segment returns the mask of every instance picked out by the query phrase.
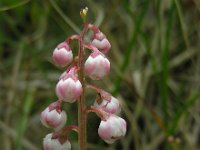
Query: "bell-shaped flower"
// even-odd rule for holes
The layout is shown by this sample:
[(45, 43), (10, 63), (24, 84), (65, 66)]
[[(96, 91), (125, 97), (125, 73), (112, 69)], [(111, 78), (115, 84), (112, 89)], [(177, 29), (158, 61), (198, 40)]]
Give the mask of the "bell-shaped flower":
[(115, 115), (110, 115), (109, 117), (104, 120), (101, 120), (101, 122), (98, 129), (98, 133), (99, 135), (106, 143), (111, 144), (115, 142), (117, 140), (125, 136), (126, 132), (126, 124), (125, 120)]
[(113, 114), (119, 114), (121, 110), (120, 104), (118, 100), (119, 99), (114, 98), (116, 97), (110, 96), (110, 98), (108, 97), (103, 98), (99, 101), (95, 101), (94, 106), (95, 107), (101, 109), (106, 112)]
[(53, 129), (57, 130), (61, 129), (65, 125), (67, 118), (66, 112), (62, 110), (61, 111), (61, 106), (59, 102), (56, 102), (51, 104), (41, 113), (41, 117), (40, 119), (43, 125), (47, 127), (48, 128), (55, 128)]
[(106, 53), (110, 50), (111, 46), (110, 42), (108, 40), (104, 34), (102, 32), (98, 31), (99, 32), (95, 32), (93, 36), (93, 38), (91, 44), (101, 51), (102, 53)]
[(96, 51), (92, 52), (88, 58), (85, 63), (85, 71), (88, 76), (92, 79), (95, 80), (99, 80), (103, 78), (109, 73), (110, 69), (110, 63), (108, 59), (100, 52), (99, 51)]
[(67, 44), (69, 43), (63, 42), (61, 43), (57, 46), (53, 52), (53, 57), (52, 55), (54, 63), (59, 66), (64, 67), (70, 63), (71, 61), (72, 63), (73, 58), (73, 54), (71, 49), (69, 45)]
[(77, 69), (71, 68), (68, 73), (65, 74), (61, 76), (61, 77), (59, 81), (56, 86), (56, 95), (57, 95), (59, 100), (62, 100), (66, 102), (72, 103), (76, 101), (80, 96), (82, 92), (82, 85), (80, 81), (78, 80), (76, 70)]
[(49, 134), (47, 134), (45, 138), (43, 140), (43, 144), (44, 150), (71, 150), (71, 143), (67, 140), (63, 141), (65, 142), (60, 142), (58, 138), (53, 138), (52, 136), (53, 134), (51, 133)]

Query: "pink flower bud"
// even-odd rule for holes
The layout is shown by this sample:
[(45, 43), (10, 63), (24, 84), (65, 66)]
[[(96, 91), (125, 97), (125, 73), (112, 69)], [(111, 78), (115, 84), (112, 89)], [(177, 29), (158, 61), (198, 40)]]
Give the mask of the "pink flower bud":
[(119, 102), (115, 97), (111, 96), (111, 99), (101, 99), (103, 100), (99, 103), (96, 101), (95, 100), (94, 106), (105, 111), (106, 112), (114, 114), (119, 114), (121, 110)]
[(98, 132), (99, 135), (106, 143), (111, 144), (115, 142), (115, 141), (125, 136), (126, 132), (126, 124), (125, 120), (119, 117), (114, 115), (110, 115), (106, 120), (101, 120), (100, 127), (99, 125)]
[(67, 118), (65, 111), (63, 111), (59, 112), (59, 111), (55, 109), (51, 110), (48, 106), (41, 114), (41, 120), (42, 124), (48, 128), (55, 128), (57, 130), (61, 129), (65, 125)]
[(105, 57), (103, 54), (98, 51), (94, 51), (88, 58), (85, 63), (85, 71), (88, 76), (92, 79), (95, 80), (99, 80), (103, 78), (109, 73), (110, 69), (110, 63), (108, 59), (106, 58)]
[(95, 33), (92, 41), (91, 44), (101, 51), (101, 52), (106, 53), (110, 50), (111, 46), (111, 45), (106, 37), (103, 33), (99, 31), (100, 32), (97, 32)]
[(44, 137), (43, 142), (44, 150), (71, 150), (71, 143), (67, 140), (63, 143), (62, 143), (57, 139), (52, 138), (52, 132), (51, 134), (47, 134), (45, 138)]
[(82, 92), (82, 86), (80, 81), (78, 80), (77, 75), (74, 71), (73, 67), (66, 75), (64, 73), (63, 77), (62, 75), (60, 81), (57, 83), (56, 88), (56, 93), (59, 99), (64, 101), (67, 102), (72, 103), (76, 101), (80, 96)]
[(66, 42), (62, 42), (64, 43), (60, 43), (55, 49), (53, 53), (53, 60), (55, 63), (56, 64), (62, 67), (64, 67), (70, 63), (73, 59), (73, 55), (72, 51), (69, 46)]

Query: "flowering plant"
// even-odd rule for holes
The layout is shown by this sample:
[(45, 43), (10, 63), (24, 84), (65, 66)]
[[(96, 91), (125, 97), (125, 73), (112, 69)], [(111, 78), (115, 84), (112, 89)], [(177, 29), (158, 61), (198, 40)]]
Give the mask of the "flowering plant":
[[(47, 135), (46, 136), (43, 141), (44, 149), (47, 150), (71, 150), (71, 145), (68, 136), (68, 134), (71, 130), (76, 131), (79, 135), (79, 150), (86, 150), (86, 142), (87, 138), (86, 134), (87, 114), (90, 112), (95, 112), (101, 119), (101, 121), (98, 130), (99, 135), (106, 143), (111, 144), (122, 137), (126, 135), (126, 124), (125, 120), (117, 116), (121, 110), (119, 101), (114, 97), (110, 94), (96, 86), (87, 84), (85, 79), (85, 75), (93, 80), (100, 80), (107, 76), (110, 70), (110, 63), (105, 54), (107, 54), (111, 48), (111, 44), (106, 37), (100, 30), (99, 28), (92, 24), (90, 24), (85, 21), (84, 24), (84, 28), (79, 35), (73, 35), (69, 37), (63, 42), (58, 45), (55, 49), (53, 53), (53, 60), (55, 64), (61, 67), (65, 67), (69, 65), (64, 73), (60, 77), (58, 82), (56, 86), (56, 93), (58, 100), (50, 104), (41, 114), (41, 121), (43, 125), (49, 128), (53, 128), (55, 131)], [(65, 126), (67, 119), (66, 112), (62, 108), (62, 103), (64, 102), (73, 103), (78, 102), (78, 126), (74, 125)], [(96, 91), (97, 96), (93, 106), (87, 107), (85, 103), (85, 94), (87, 89), (92, 89)], [(73, 40), (77, 40), (79, 44), (79, 49), (78, 56), (73, 57), (72, 48), (71, 50), (70, 43)], [(90, 42), (88, 43), (85, 42), (84, 37), (88, 30), (92, 30), (93, 34)], [(81, 15), (84, 20), (86, 20), (87, 8), (86, 8), (81, 11)], [(90, 56), (85, 60), (85, 55), (84, 50), (91, 50)]]

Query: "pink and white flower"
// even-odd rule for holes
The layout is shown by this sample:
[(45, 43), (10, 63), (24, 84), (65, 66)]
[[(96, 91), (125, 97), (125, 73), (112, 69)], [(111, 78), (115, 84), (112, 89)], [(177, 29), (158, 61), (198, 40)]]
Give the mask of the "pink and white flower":
[(92, 79), (95, 80), (99, 80), (103, 78), (109, 73), (110, 69), (110, 63), (108, 59), (100, 52), (98, 51), (94, 51), (88, 58), (85, 63), (85, 71), (88, 76)]
[(45, 138), (43, 140), (43, 144), (44, 150), (71, 150), (71, 143), (67, 140), (63, 143), (62, 143), (56, 138), (57, 139), (52, 138), (53, 133), (52, 135), (52, 133), (48, 134), (47, 134)]
[(106, 53), (110, 50), (111, 46), (110, 42), (108, 40), (104, 34), (101, 32), (99, 31), (95, 33), (93, 37), (93, 39), (91, 43), (91, 44), (101, 51), (102, 53)]
[(121, 110), (119, 101), (114, 97), (112, 95), (110, 99), (104, 99), (106, 98), (102, 99), (102, 101), (100, 103), (96, 101), (95, 100), (94, 107), (104, 110), (106, 112), (114, 114), (119, 114)]
[(41, 117), (40, 119), (43, 125), (48, 128), (55, 128), (55, 130), (57, 130), (61, 129), (65, 125), (67, 118), (66, 112), (62, 110), (63, 111), (54, 109), (50, 110), (52, 109), (49, 107), (48, 107), (41, 113)]
[(98, 132), (99, 135), (106, 143), (111, 144), (115, 142), (115, 141), (125, 136), (126, 132), (126, 121), (120, 117), (119, 117), (115, 115), (111, 115), (105, 120), (101, 120), (100, 127), (99, 125)]
[(65, 67), (67, 65), (71, 62), (72, 62), (73, 58), (73, 54), (72, 51), (69, 46), (68, 43), (64, 42), (63, 42), (59, 44), (55, 49), (53, 53), (53, 60), (55, 64), (61, 66), (61, 67)]
[(80, 96), (82, 92), (82, 86), (80, 81), (78, 80), (77, 75), (74, 70), (74, 68), (72, 68), (69, 72), (63, 75), (59, 81), (56, 86), (56, 93), (60, 101), (61, 100), (62, 100), (66, 102), (72, 103), (76, 101)]

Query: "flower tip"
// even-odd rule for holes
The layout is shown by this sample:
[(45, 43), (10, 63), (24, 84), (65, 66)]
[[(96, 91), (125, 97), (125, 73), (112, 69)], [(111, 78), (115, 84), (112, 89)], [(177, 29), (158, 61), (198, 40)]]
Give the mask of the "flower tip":
[(83, 8), (85, 9), (81, 9), (80, 14), (80, 15), (84, 20), (86, 18), (88, 10), (88, 7)]

